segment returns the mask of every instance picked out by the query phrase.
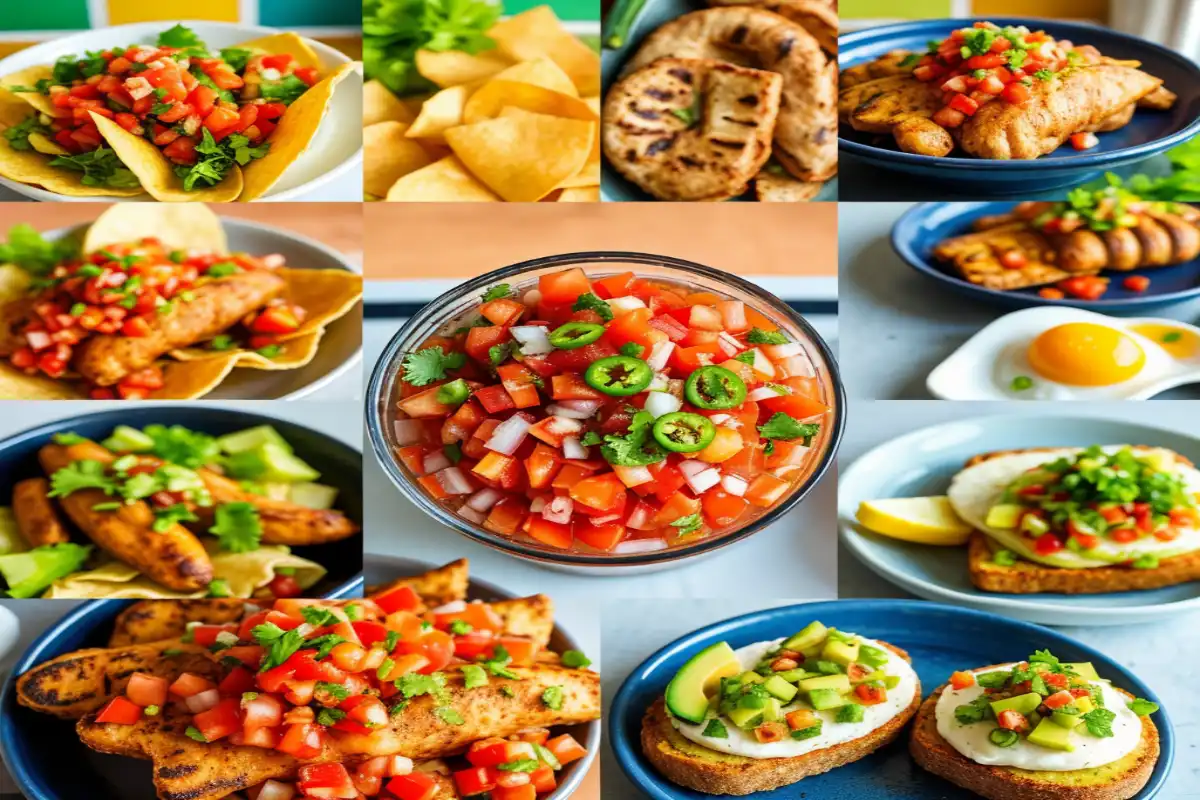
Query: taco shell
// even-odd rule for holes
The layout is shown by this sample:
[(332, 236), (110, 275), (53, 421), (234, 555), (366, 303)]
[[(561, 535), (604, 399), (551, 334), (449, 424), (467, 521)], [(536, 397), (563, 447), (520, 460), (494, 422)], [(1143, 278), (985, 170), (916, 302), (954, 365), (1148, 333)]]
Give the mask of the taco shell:
[(90, 253), (114, 244), (138, 241), (151, 233), (170, 249), (195, 250), (225, 254), (229, 253), (227, 238), (220, 219), (212, 210), (201, 202), (169, 205), (157, 204), (115, 204), (100, 214), (88, 228), (83, 240), (83, 252)]
[(167, 361), (162, 366), (164, 385), (151, 393), (149, 399), (160, 400), (182, 400), (199, 398), (213, 391), (238, 364), (238, 351), (229, 351), (218, 354), (223, 357), (185, 363)]
[(235, 164), (225, 178), (215, 186), (188, 191), (184, 190), (181, 179), (176, 175), (172, 164), (153, 143), (125, 130), (111, 120), (94, 112), (89, 112), (101, 135), (124, 163), (138, 178), (147, 192), (160, 202), (228, 202), (237, 198), (242, 191), (243, 183), (242, 170)]
[(319, 56), (303, 37), (291, 32), (281, 32), (238, 44), (234, 47), (269, 54), (279, 54), (290, 53), (302, 67), (321, 68), (322, 64)]
[[(40, 80), (48, 80), (53, 78), (53, 68), (48, 65), (34, 65), (18, 72), (0, 77), (0, 88), (7, 88), (17, 86), (32, 88)], [(15, 92), (10, 92), (45, 115), (52, 117), (59, 116), (62, 110), (54, 106), (49, 97), (36, 92)]]
[[(238, 554), (219, 551), (216, 541), (205, 544), (211, 556), (215, 579), (225, 579), (233, 597), (250, 597), (254, 591), (268, 585), (279, 568), (295, 569), (294, 578), (304, 590), (321, 581), (327, 571), (322, 565), (291, 554), (282, 546), (265, 546), (253, 551)], [(42, 598), (49, 599), (83, 599), (100, 598), (123, 599), (178, 599), (203, 598), (208, 594), (203, 590), (189, 593), (169, 590), (139, 573), (136, 569), (120, 561), (110, 560), (95, 569), (69, 575), (53, 583)]]
[(330, 104), (336, 86), (356, 68), (352, 62), (342, 65), (311, 87), (291, 105), (267, 140), (271, 145), (267, 154), (247, 165), (245, 169), (245, 186), (237, 200), (248, 203), (266, 194), (290, 166), (310, 145)]

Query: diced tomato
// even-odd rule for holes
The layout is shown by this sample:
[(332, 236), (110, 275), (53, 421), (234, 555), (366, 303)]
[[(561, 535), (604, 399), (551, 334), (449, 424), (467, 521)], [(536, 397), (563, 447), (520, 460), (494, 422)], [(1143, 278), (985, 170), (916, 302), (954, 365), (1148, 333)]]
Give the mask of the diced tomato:
[(1079, 132), (1071, 135), (1069, 139), (1071, 145), (1075, 150), (1080, 151), (1090, 149), (1095, 147), (1099, 144), (1099, 140), (1095, 133), (1089, 132)]
[(551, 376), (551, 395), (554, 400), (604, 400), (606, 396), (589, 386), (580, 374), (572, 372)]
[(401, 585), (374, 598), (375, 602), (386, 614), (391, 614), (397, 611), (417, 611), (423, 604), (420, 597), (414, 589), (406, 585)]
[(553, 769), (548, 765), (542, 764), (529, 774), (530, 779), (530, 783), (538, 794), (542, 794), (552, 792), (557, 788), (557, 781)]
[(1045, 698), (1042, 702), (1049, 708), (1054, 709), (1058, 709), (1070, 704), (1074, 701), (1074, 697), (1069, 691), (1061, 690)]
[[(516, 404), (504, 386), (499, 385), (481, 388), (475, 391), (473, 396), (490, 415), (517, 408)], [(535, 396), (536, 396), (536, 389), (532, 389)]]
[(580, 481), (570, 488), (569, 492), (571, 497), (577, 502), (598, 510), (607, 511), (617, 508), (625, 502), (626, 494), (626, 488), (616, 475), (612, 473), (606, 473), (596, 476), (590, 477)]
[(321, 726), (314, 723), (300, 723), (289, 725), (276, 749), (300, 759), (311, 759), (320, 755), (324, 744), (324, 734)]
[(440, 629), (446, 629), (455, 621), (465, 622), (475, 630), (499, 633), (504, 627), (504, 620), (487, 603), (468, 603), (465, 609), (458, 611), (441, 613), (434, 615), (434, 626)]
[(496, 783), (492, 775), (492, 771), (484, 767), (473, 767), (453, 772), (453, 778), (460, 794), (465, 797), (489, 792), (496, 787)]
[(1149, 287), (1151, 282), (1150, 278), (1143, 276), (1129, 276), (1122, 281), (1122, 286), (1127, 290), (1140, 293), (1146, 291)]
[(1048, 532), (1038, 537), (1034, 543), (1036, 552), (1041, 555), (1049, 555), (1061, 551), (1064, 547), (1063, 541), (1057, 537), (1054, 533)]
[(1020, 269), (1026, 266), (1028, 261), (1024, 253), (1019, 250), (1013, 249), (1003, 251), (999, 258), (1000, 262), (1003, 267), (1010, 269)]
[(543, 489), (549, 487), (562, 465), (562, 461), (559, 451), (542, 443), (538, 442), (533, 451), (524, 461), (524, 465), (528, 478), (530, 489)]
[(744, 496), (749, 503), (756, 506), (766, 508), (770, 507), (783, 497), (790, 487), (790, 483), (768, 473), (764, 473), (755, 477), (750, 483)]
[(593, 362), (601, 358), (617, 355), (617, 349), (606, 338), (602, 338), (596, 342), (580, 348), (566, 350), (555, 350), (546, 357), (547, 361), (565, 372), (573, 371), (582, 373)]
[(495, 326), (501, 326), (514, 325), (525, 311), (525, 304), (510, 298), (502, 298), (482, 304), (479, 310), (481, 315)]
[(428, 773), (420, 772), (412, 772), (412, 773), (392, 778), (386, 785), (386, 790), (400, 800), (432, 800), (441, 792), (437, 780)]
[(560, 304), (573, 303), (582, 295), (591, 292), (591, 285), (584, 271), (578, 267), (563, 271), (545, 274), (539, 277), (539, 288), (543, 301), (553, 304)]
[(530, 537), (549, 546), (561, 549), (569, 549), (573, 542), (573, 538), (571, 525), (550, 521), (539, 515), (531, 515), (524, 522), (523, 529)]
[(525, 783), (517, 786), (507, 787), (498, 785), (490, 794), (491, 800), (536, 800), (537, 796), (537, 791), (531, 783)]
[(974, 674), (969, 672), (957, 671), (950, 676), (950, 683), (953, 688), (961, 690), (969, 687), (975, 685), (976, 681)]
[(997, 715), (997, 723), (1000, 728), (1019, 732), (1029, 729), (1029, 724), (1025, 715), (1015, 710), (1006, 710)]
[(96, 718), (96, 723), (109, 723), (125, 725), (132, 725), (139, 721), (143, 714), (143, 707), (133, 702), (124, 696), (118, 695), (110, 700), (100, 711)]
[(166, 704), (169, 683), (163, 678), (140, 672), (135, 672), (129, 679), (125, 689), (125, 696), (131, 701), (139, 706), (144, 707), (153, 705), (161, 707)]
[(581, 745), (569, 734), (564, 734), (547, 740), (545, 746), (558, 760), (561, 764), (565, 765), (581, 758), (587, 754), (587, 750)]
[(1018, 81), (1014, 81), (1006, 86), (1002, 94), (1003, 99), (1008, 102), (1015, 105), (1021, 105), (1027, 102), (1031, 96), (1031, 91), (1027, 86)]
[(345, 766), (340, 763), (330, 762), (300, 766), (298, 772), (298, 787), (306, 797), (319, 798), (344, 798), (351, 800), (360, 796)]
[(215, 688), (215, 685), (206, 679), (192, 673), (184, 672), (169, 686), (170, 693), (181, 698), (187, 698), (204, 691)]
[(213, 742), (230, 735), (241, 729), (240, 710), (240, 699), (227, 698), (219, 701), (216, 706), (206, 711), (196, 714), (193, 718), (193, 724), (203, 735), (206, 741)]
[(196, 160), (195, 149), (197, 141), (192, 137), (188, 136), (180, 136), (167, 144), (163, 151), (164, 156), (171, 160), (184, 164), (193, 164)]
[(704, 515), (710, 525), (717, 528), (731, 525), (739, 519), (750, 505), (744, 497), (732, 495), (720, 488), (714, 488), (704, 493), (701, 498)]
[(602, 525), (596, 525), (588, 521), (577, 520), (574, 526), (574, 533), (575, 539), (595, 549), (603, 551), (611, 551), (615, 546), (626, 538), (627, 533), (625, 525), (618, 523), (610, 523)]
[(863, 683), (854, 687), (855, 694), (863, 705), (877, 705), (886, 702), (887, 698), (887, 692), (885, 687), (867, 683)]
[[(510, 397), (514, 407), (519, 409), (535, 407), (541, 404), (541, 399), (538, 393), (537, 385), (540, 380), (530, 369), (519, 363), (508, 363), (497, 367), (497, 373), (501, 380), (504, 389)], [(489, 413), (496, 413), (490, 409)]]

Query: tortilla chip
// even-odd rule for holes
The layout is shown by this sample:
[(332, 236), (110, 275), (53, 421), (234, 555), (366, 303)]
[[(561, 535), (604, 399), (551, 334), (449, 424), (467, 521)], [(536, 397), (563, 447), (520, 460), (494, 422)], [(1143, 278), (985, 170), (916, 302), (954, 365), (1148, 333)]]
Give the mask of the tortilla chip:
[(294, 369), (307, 365), (315, 356), (319, 348), (319, 344), (324, 332), (323, 328), (300, 337), (280, 343), (280, 351), (274, 358), (268, 358), (254, 351), (246, 350), (214, 351), (198, 347), (172, 351), (170, 356), (184, 362), (211, 361), (225, 359), (234, 354), (234, 367), (274, 371)]
[(175, 174), (173, 165), (152, 142), (125, 130), (111, 120), (93, 112), (89, 112), (101, 135), (121, 160), (138, 178), (147, 192), (160, 202), (227, 202), (236, 199), (243, 190), (243, 171), (235, 164), (223, 181), (215, 186), (188, 191), (183, 190), (182, 180)]
[(499, 202), (500, 198), (473, 176), (458, 158), (451, 155), (401, 178), (388, 191), (386, 200), (390, 202)]
[[(33, 88), (39, 80), (53, 79), (53, 68), (48, 65), (36, 65), (0, 78), (0, 87), (20, 86), (29, 88)], [(48, 96), (35, 92), (12, 92), (13, 95), (32, 106), (40, 112), (51, 117), (56, 117), (62, 113), (62, 109), (55, 107)]]
[[(596, 122), (525, 112), (447, 130), (447, 140), (455, 154), (476, 177), (504, 199), (513, 202), (534, 202), (551, 192), (563, 181), (579, 172), (587, 161), (595, 134)], [(512, 84), (527, 88), (525, 84)]]
[(600, 59), (597, 53), (565, 29), (549, 6), (542, 5), (498, 22), (486, 34), (496, 41), (498, 50), (517, 62), (530, 61), (545, 56), (553, 60), (569, 76), (582, 96), (600, 94)]
[(310, 145), (330, 104), (336, 86), (355, 69), (355, 64), (349, 63), (341, 66), (310, 88), (291, 105), (267, 140), (271, 145), (267, 155), (250, 163), (245, 169), (245, 187), (237, 199), (241, 202), (249, 202), (266, 194), (290, 166)]
[[(293, 576), (304, 590), (320, 581), (328, 571), (321, 565), (291, 554), (285, 546), (265, 546), (253, 551), (238, 554), (218, 551), (216, 542), (206, 542), (214, 570), (214, 579), (225, 579), (233, 597), (250, 597), (254, 591), (268, 585), (279, 568), (295, 569)], [(120, 561), (110, 560), (95, 569), (70, 575), (55, 582), (42, 597), (49, 599), (78, 599), (101, 598), (128, 599), (185, 599), (207, 597), (206, 589), (189, 593), (170, 590), (142, 575), (134, 568)]]
[(441, 143), (445, 142), (444, 131), (463, 123), (463, 113), (469, 94), (468, 89), (462, 85), (442, 90), (425, 102), (419, 115), (405, 134), (410, 138), (422, 138)]
[(190, 203), (171, 205), (149, 204), (114, 204), (101, 213), (89, 227), (83, 240), (83, 250), (88, 253), (116, 244), (138, 241), (149, 234), (155, 235), (169, 250), (194, 250), (222, 254), (229, 254), (227, 238), (220, 219), (209, 207), (201, 203)]
[(598, 184), (593, 186), (565, 188), (560, 192), (557, 202), (600, 202), (600, 188)]
[(263, 52), (271, 54), (291, 54), (302, 67), (314, 67), (319, 69), (323, 66), (320, 57), (310, 45), (306, 39), (292, 32), (284, 32), (244, 42), (234, 46), (238, 48)]
[(589, 96), (581, 98), (595, 114), (598, 118), (601, 113), (601, 98), (598, 96)]
[(467, 103), (463, 113), (463, 122), (470, 124), (498, 117), (507, 106), (538, 114), (588, 121), (599, 121), (587, 105), (577, 98), (536, 85), (517, 82), (493, 80), (476, 92)]
[(49, 378), (44, 375), (28, 375), (12, 366), (6, 361), (1, 361), (0, 366), (0, 400), (17, 400), (26, 401), (49, 400), (70, 400), (87, 399), (87, 394), (82, 384)]
[(377, 80), (372, 80), (365, 83), (363, 89), (363, 128), (368, 127), (379, 122), (392, 121), (407, 123), (411, 123), (415, 117), (405, 104), (400, 101), (383, 83)]
[[(51, 192), (68, 196), (110, 196), (131, 197), (145, 193), (141, 187), (120, 188), (91, 186), (82, 183), (83, 173), (50, 165), (52, 158), (34, 150), (15, 150), (7, 139), (0, 135), (0, 176), (22, 183), (39, 186)], [(18, 95), (0, 89), (0, 130), (21, 123), (37, 112)]]
[(554, 61), (547, 57), (541, 57), (514, 65), (493, 76), (491, 80), (532, 84), (577, 98), (579, 97), (577, 89), (570, 77)]
[(409, 126), (402, 122), (388, 121), (369, 126), (363, 130), (364, 161), (363, 166), (363, 186), (365, 192), (383, 197), (399, 178), (433, 162), (428, 152), (418, 143), (406, 137)]
[(485, 79), (504, 70), (513, 61), (497, 51), (486, 51), (476, 54), (453, 50), (436, 52), (422, 49), (417, 51), (415, 61), (418, 72), (425, 78), (442, 89)]

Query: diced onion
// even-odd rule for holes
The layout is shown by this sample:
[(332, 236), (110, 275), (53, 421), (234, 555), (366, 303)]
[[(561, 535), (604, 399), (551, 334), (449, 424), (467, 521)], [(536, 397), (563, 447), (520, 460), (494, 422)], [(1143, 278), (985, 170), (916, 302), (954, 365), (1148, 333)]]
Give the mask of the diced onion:
[(669, 390), (670, 383), (666, 372), (656, 372), (646, 390), (648, 392), (665, 392)]
[(720, 413), (709, 416), (709, 420), (715, 425), (722, 425), (733, 418), (729, 414)]
[(472, 509), (481, 512), (487, 512), (499, 501), (502, 496), (501, 492), (493, 488), (485, 487), (472, 495), (465, 504)]
[(667, 366), (676, 344), (670, 341), (662, 341), (654, 344), (646, 361), (651, 368), (657, 372), (664, 370)]
[(595, 414), (602, 406), (604, 401), (600, 400), (564, 400), (557, 403), (560, 407), (572, 410), (579, 413), (586, 413), (590, 416)]
[(293, 800), (296, 796), (297, 791), (294, 785), (280, 782), (271, 779), (262, 784), (258, 794), (256, 800)]
[(574, 459), (585, 460), (590, 457), (590, 449), (582, 445), (579, 438), (575, 436), (569, 436), (564, 438), (563, 443), (563, 450), (564, 456), (568, 459)]
[(602, 516), (603, 517), (589, 517), (590, 524), (598, 527), (621, 520), (623, 515), (619, 513)]
[(699, 494), (704, 492), (720, 483), (721, 476), (719, 471), (708, 464), (697, 460), (685, 460), (679, 464), (679, 469), (684, 475), (687, 483), (694, 493)]
[(189, 711), (194, 714), (198, 714), (213, 708), (219, 703), (220, 699), (219, 691), (215, 688), (200, 692), (185, 699), (185, 703)]
[(452, 465), (451, 461), (442, 450), (435, 450), (425, 455), (423, 461), (423, 468), (426, 474), (436, 472)]
[(803, 353), (803, 346), (798, 342), (790, 342), (783, 344), (762, 345), (763, 352), (770, 358), (775, 361), (795, 356)]
[(771, 387), (767, 386), (763, 386), (752, 390), (748, 393), (746, 399), (755, 402), (778, 397), (792, 393), (789, 391), (782, 394)]
[(722, 475), (721, 482), (722, 489), (731, 495), (740, 497), (743, 496), (748, 486), (747, 481), (739, 476), (731, 475)]
[(679, 411), (682, 406), (681, 400), (674, 395), (664, 392), (652, 392), (647, 397), (645, 403), (644, 410), (648, 412), (656, 419), (666, 414)]
[(664, 550), (668, 548), (667, 542), (663, 539), (659, 538), (653, 539), (630, 539), (620, 542), (613, 548), (613, 552), (621, 554), (635, 554), (646, 553)]
[(520, 345), (521, 353), (525, 355), (542, 355), (552, 352), (554, 348), (549, 339), (547, 328), (540, 326), (518, 326), (510, 329), (512, 336)]
[(391, 777), (406, 775), (412, 773), (414, 768), (414, 762), (409, 758), (398, 755), (389, 756), (389, 762), (387, 772)]
[(625, 486), (630, 488), (652, 482), (654, 479), (652, 474), (646, 466), (629, 466), (613, 465), (613, 471)]
[(154, 88), (146, 77), (135, 76), (127, 79), (124, 83), (124, 87), (133, 99), (137, 100), (148, 96), (154, 93)]
[(774, 377), (776, 373), (775, 365), (771, 360), (762, 350), (756, 348), (752, 351), (754, 354), (754, 363), (751, 365), (754, 370), (770, 377)]
[(458, 509), (456, 513), (460, 516), (468, 520), (477, 524), (483, 524), (487, 517), (486, 514), (464, 505)]
[(801, 355), (784, 359), (776, 364), (779, 373), (785, 377), (811, 377), (815, 376), (815, 371), (811, 363), (806, 356)]
[(443, 614), (458, 613), (466, 610), (468, 604), (463, 600), (456, 600), (438, 607), (431, 611), (435, 614)]
[[(546, 407), (547, 414), (556, 417), (577, 420), (583, 420), (588, 419), (594, 415), (595, 410), (581, 410), (569, 407), (564, 404), (569, 401), (563, 401), (562, 403), (554, 404)], [(583, 401), (596, 403), (596, 408), (598, 408), (601, 401)]]
[(613, 298), (607, 301), (615, 316), (621, 316), (637, 309), (646, 307), (646, 303), (636, 296), (625, 296)]
[(653, 523), (653, 518), (657, 513), (655, 509), (646, 503), (640, 502), (639, 503), (626, 521), (626, 526), (631, 529), (640, 530), (648, 530), (656, 527)]
[(574, 501), (569, 497), (557, 496), (548, 502), (541, 512), (544, 519), (561, 524), (566, 524), (570, 523), (573, 511)]
[(458, 467), (449, 467), (434, 474), (444, 491), (450, 495), (457, 495), (470, 494), (474, 487)]
[(485, 448), (504, 455), (513, 455), (527, 437), (531, 424), (522, 414), (516, 414), (498, 425), (485, 444)]
[(424, 440), (424, 428), (418, 420), (412, 419), (398, 419), (393, 421), (393, 428), (397, 446), (405, 446), (420, 443)]
[(717, 307), (721, 314), (724, 328), (728, 331), (742, 331), (749, 327), (745, 312), (745, 305), (743, 301), (732, 300), (719, 302)]
[(718, 338), (718, 345), (727, 356), (731, 357), (737, 354), (742, 349), (739, 341), (726, 331), (721, 331)]
[(711, 466), (705, 462), (694, 459), (688, 459), (680, 462), (678, 467), (685, 477), (689, 477), (700, 473), (709, 468)]

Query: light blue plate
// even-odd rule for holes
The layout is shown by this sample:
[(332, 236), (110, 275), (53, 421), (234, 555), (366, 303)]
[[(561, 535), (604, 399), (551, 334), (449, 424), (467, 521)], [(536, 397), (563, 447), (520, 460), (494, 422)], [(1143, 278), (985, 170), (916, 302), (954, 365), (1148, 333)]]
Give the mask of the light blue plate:
[[(1023, 659), (1038, 649), (1047, 649), (1066, 662), (1092, 662), (1100, 674), (1132, 694), (1158, 703), (1152, 691), (1121, 665), (1083, 643), (1047, 629), (990, 614), (926, 602), (893, 600), (845, 600), (794, 605), (758, 612), (708, 626), (667, 645), (634, 670), (615, 695), (608, 717), (608, 731), (617, 760), (633, 782), (655, 800), (706, 800), (713, 797), (675, 785), (661, 776), (642, 754), (639, 741), (642, 715), (662, 693), (673, 675), (694, 653), (715, 642), (726, 641), (735, 648), (794, 634), (812, 620), (890, 643), (909, 652), (926, 697), (954, 671)], [(856, 762), (774, 791), (748, 795), (756, 800), (858, 800), (887, 797), (891, 800), (967, 800), (978, 797), (922, 770), (910, 759), (906, 729), (896, 742)], [(1175, 745), (1173, 728), (1165, 710), (1160, 710), (1152, 718), (1160, 734), (1160, 756), (1149, 782), (1132, 800), (1149, 800), (1161, 790), (1171, 769)]]
[[(644, 39), (662, 25), (684, 14), (707, 7), (705, 3), (685, 0), (648, 0), (633, 26), (622, 48), (602, 50), (602, 82), (604, 95), (617, 79), (626, 61), (634, 55)], [(631, 202), (651, 201), (655, 199), (624, 179), (605, 159), (602, 164), (601, 199), (606, 202), (613, 201)], [(826, 183), (814, 201), (837, 201), (837, 182), (836, 178)]]
[(884, 443), (861, 457), (839, 475), (839, 521), (842, 540), (855, 556), (881, 577), (920, 597), (1000, 613), (1026, 620), (1057, 625), (1122, 625), (1159, 620), (1200, 608), (1200, 581), (1155, 590), (1094, 595), (1011, 595), (983, 592), (969, 581), (965, 548), (926, 546), (875, 535), (856, 523), (854, 515), (860, 502), (867, 500), (944, 494), (953, 475), (973, 456), (992, 451), (1051, 446), (1089, 446), (1095, 444), (1135, 444), (1167, 447), (1194, 461), (1200, 461), (1200, 440), (1183, 434), (1134, 422), (1062, 416), (1013, 416), (957, 421), (922, 429)]

